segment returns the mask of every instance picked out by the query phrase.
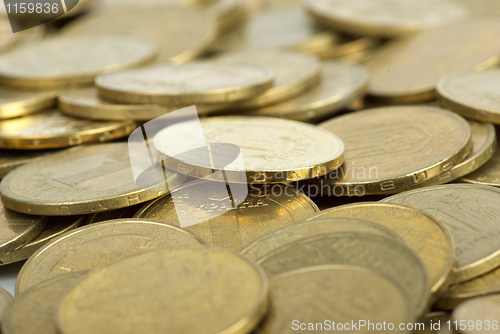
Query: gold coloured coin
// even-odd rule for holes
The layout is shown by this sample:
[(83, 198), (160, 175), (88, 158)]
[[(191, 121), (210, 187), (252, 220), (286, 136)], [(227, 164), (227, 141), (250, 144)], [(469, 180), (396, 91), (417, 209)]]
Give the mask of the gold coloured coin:
[(205, 244), (200, 238), (188, 232), (174, 226), (155, 221), (140, 219), (117, 219), (85, 226), (66, 233), (52, 240), (33, 254), (23, 266), (16, 282), (16, 295), (23, 292), (29, 288), (49, 279), (66, 274), (95, 268), (128, 255), (161, 247), (174, 246), (195, 246)]
[(158, 48), (150, 41), (129, 36), (94, 34), (88, 35), (55, 38), (37, 43), (0, 55), (0, 83), (17, 88), (26, 89), (54, 89), (69, 85), (85, 85), (93, 83), (95, 77), (100, 74), (126, 69), (146, 63), (154, 59)]
[[(201, 237), (207, 244), (239, 251), (250, 242), (273, 230), (301, 221), (315, 214), (319, 209), (308, 197), (292, 188), (281, 185), (265, 186), (252, 185), (245, 200), (235, 208), (214, 218), (210, 217), (201, 223), (183, 228)], [(189, 187), (182, 188), (176, 191), (171, 195), (162, 197), (144, 206), (134, 217), (139, 218), (152, 219), (178, 226), (180, 225), (172, 196), (182, 201), (180, 209), (185, 213), (189, 213), (202, 219), (205, 214), (199, 209), (204, 208), (210, 208), (209, 213), (221, 211), (224, 209), (221, 199), (228, 195), (217, 193), (217, 182), (204, 181), (203, 183), (193, 185), (197, 191), (196, 196), (189, 196), (191, 192)]]
[(500, 28), (500, 19), (491, 16), (465, 20), (419, 33), (414, 36), (395, 42), (384, 49), (372, 60), (367, 64), (371, 73), (368, 93), (374, 97), (389, 103), (419, 103), (434, 100), (436, 94), (435, 89), (439, 80), (448, 74), (462, 70), (483, 69), (493, 66), (499, 61), (500, 42), (496, 33)]
[(322, 23), (340, 31), (353, 35), (370, 36), (384, 38), (391, 38), (401, 34), (423, 30), (440, 25), (448, 24), (465, 18), (468, 13), (466, 8), (454, 2), (442, 0), (433, 1), (421, 0), (410, 1), (402, 0), (306, 0), (306, 6), (308, 12)]
[(461, 4), (466, 7), (469, 11), (471, 15), (475, 16), (494, 15), (500, 15), (500, 3), (495, 0), (455, 0), (456, 2)]
[[(105, 100), (99, 97), (96, 87), (90, 87), (62, 91), (59, 97), (59, 107), (63, 113), (72, 116), (96, 120), (112, 120), (116, 121), (129, 119), (141, 121), (147, 121), (164, 115), (167, 113), (181, 109), (187, 106), (164, 106), (152, 104), (147, 105), (119, 104)], [(196, 109), (199, 115), (202, 115), (228, 108), (226, 104), (214, 104), (212, 105), (196, 105)]]
[(284, 273), (303, 268), (332, 264), (353, 265), (367, 268), (392, 278), (406, 290), (410, 297), (413, 310), (417, 316), (421, 315), (427, 307), (430, 295), (429, 281), (425, 267), (418, 255), (410, 249), (406, 245), (382, 236), (371, 235), (367, 233), (333, 233), (297, 240), (273, 251), (257, 262), (271, 278)]
[(30, 92), (18, 91), (6, 88), (0, 88), (0, 119), (5, 119), (23, 116), (42, 110), (54, 107), (56, 106), (58, 93), (57, 91), (35, 92)]
[(37, 250), (54, 238), (78, 227), (83, 223), (84, 217), (82, 216), (69, 216), (67, 217), (49, 217), (45, 227), (41, 233), (22, 247), (10, 252), (0, 255), (0, 265), (5, 265), (24, 260), (28, 258)]
[(134, 216), (143, 205), (139, 204), (130, 207), (97, 213), (91, 215), (87, 215), (85, 221), (85, 225), (101, 222), (109, 220), (127, 218), (133, 218)]
[(144, 103), (149, 104), (156, 103), (170, 105), (179, 105), (225, 103), (233, 102), (250, 98), (262, 93), (273, 86), (274, 74), (270, 68), (248, 62), (222, 61), (199, 61), (181, 65), (176, 65), (164, 63), (144, 68), (103, 75), (96, 78), (96, 84), (99, 91), (99, 95), (110, 100), (126, 103)]
[(491, 186), (500, 187), (500, 151), (498, 148), (492, 156), (485, 164), (475, 171), (460, 178), (459, 181), (462, 182), (474, 184)]
[(61, 301), (64, 297), (88, 272), (78, 272), (54, 278), (28, 290), (19, 296), (17, 296), (15, 300), (6, 311), (1, 325), (2, 333), (7, 334), (58, 334), (53, 320), (57, 312), (58, 307)]
[[(333, 171), (340, 167), (343, 162), (344, 145), (341, 139), (325, 130), (312, 125), (294, 121), (274, 118), (239, 116), (205, 118), (200, 121), (206, 143), (211, 144), (223, 143), (236, 145), (241, 150), (242, 162), (236, 162), (225, 168), (225, 173), (246, 173), (247, 183), (258, 183), (265, 184), (297, 181), (324, 175)], [(213, 167), (210, 162), (206, 162), (198, 151), (187, 152), (194, 147), (199, 147), (207, 145), (201, 142), (196, 146), (192, 146), (193, 129), (194, 121), (187, 121), (170, 126), (155, 134), (154, 147), (164, 158), (165, 167), (193, 177), (225, 181), (220, 179), (220, 174), (212, 174)], [(234, 178), (235, 182), (242, 182), (238, 179)]]
[[(271, 279), (270, 284), (271, 304), (270, 313), (256, 331), (259, 334), (289, 334), (296, 333), (299, 329), (325, 332), (334, 330), (343, 331), (346, 323), (351, 328), (352, 323), (357, 324), (365, 322), (363, 327), (357, 326), (357, 333), (368, 333), (372, 332), (366, 325), (368, 321), (373, 324), (392, 323), (396, 324), (411, 322), (414, 316), (409, 297), (399, 284), (387, 277), (376, 272), (361, 267), (333, 265), (329, 265), (302, 269), (284, 274)], [(316, 328), (315, 323), (325, 324), (325, 320), (329, 321), (326, 326)], [(363, 300), (368, 302), (361, 302), (357, 298), (363, 295)], [(409, 333), (404, 330), (400, 333)]]
[(292, 51), (279, 50), (244, 52), (231, 54), (223, 56), (222, 59), (237, 61), (254, 62), (262, 65), (271, 68), (275, 74), (274, 86), (260, 95), (232, 106), (235, 110), (259, 108), (289, 99), (302, 93), (315, 86), (319, 83), (319, 75), (321, 67), (321, 63), (314, 57), (306, 54)]
[(494, 296), (489, 296), (476, 298), (465, 302), (458, 306), (452, 313), (452, 324), (458, 333), (463, 334), (475, 334), (492, 332), (497, 331), (499, 319), (498, 319), (500, 312), (500, 298), (499, 294)]
[(0, 288), (0, 319), (1, 319), (5, 311), (10, 304), (14, 299), (11, 294), (2, 288)]
[(440, 103), (447, 109), (455, 112), (465, 117), (485, 122), (491, 122), (496, 124), (500, 124), (500, 93), (493, 88), (500, 86), (500, 70), (491, 69), (481, 72), (471, 71), (456, 73), (447, 76), (440, 80), (437, 86), (437, 90)]
[(2, 53), (11, 49), (19, 43), (22, 39), (23, 34), (19, 33), (13, 33), (11, 25), (4, 7), (1, 9), (6, 13), (0, 17), (0, 52)]
[(275, 250), (290, 243), (297, 241), (301, 239), (326, 234), (352, 232), (360, 232), (383, 236), (404, 243), (405, 241), (393, 231), (382, 225), (365, 220), (349, 218), (311, 218), (306, 221), (286, 226), (270, 232), (245, 247), (241, 252), (245, 256), (256, 262)]
[(448, 185), (429, 187), (410, 191), (386, 198), (383, 202), (402, 204), (408, 205), (422, 210), (432, 215), (449, 229), (455, 241), (457, 258), (457, 269), (453, 278), (454, 284), (466, 281), (487, 273), (500, 265), (500, 251), (498, 247), (497, 237), (500, 233), (500, 228), (497, 223), (498, 216), (495, 211), (500, 203), (500, 189), (484, 186), (461, 184)]
[[(164, 182), (144, 188), (139, 188), (135, 183), (131, 167), (127, 142), (76, 147), (71, 150), (53, 154), (18, 168), (7, 175), (0, 184), (0, 191), (5, 205), (19, 212), (53, 216), (62, 216), (97, 213), (139, 204), (166, 194), (170, 191)], [(168, 172), (168, 178), (174, 178), (180, 182), (186, 178), (179, 174)]]
[(20, 166), (33, 161), (39, 158), (48, 154), (52, 153), (52, 151), (43, 151), (37, 150), (33, 151), (17, 150), (0, 150), (0, 179), (4, 177), (11, 171)]
[(41, 233), (45, 226), (47, 221), (47, 217), (39, 216), (32, 216), (6, 209), (0, 200), (0, 257), (9, 252), (17, 250)]
[(454, 241), (448, 229), (440, 222), (423, 211), (410, 207), (394, 204), (365, 202), (339, 206), (322, 211), (310, 219), (337, 218), (352, 218), (370, 221), (386, 227), (395, 232), (405, 240), (409, 247), (415, 251), (422, 259), (426, 266), (429, 277), (431, 294), (436, 295), (443, 293), (451, 282), (455, 269), (456, 258)]
[(80, 145), (81, 144), (105, 142), (109, 141), (129, 135), (135, 128), (135, 124), (133, 120), (113, 121), (96, 121), (80, 119), (66, 116), (56, 109), (30, 115), (24, 117), (0, 121), (0, 148), (7, 149), (21, 149), (25, 150), (62, 148)]
[(97, 269), (92, 272), (70, 291), (62, 301), (56, 320), (58, 329), (65, 334), (107, 334), (112, 332), (145, 333), (198, 333), (211, 334), (228, 333), (241, 334), (250, 333), (266, 313), (268, 306), (268, 279), (260, 268), (242, 256), (222, 249), (199, 247), (197, 248), (164, 248), (129, 257)]
[(421, 183), (448, 171), (469, 155), (472, 147), (470, 127), (465, 119), (444, 109), (422, 106), (396, 106), (392, 107), (384, 107), (360, 111), (329, 120), (319, 125), (339, 136), (345, 143), (345, 161), (343, 167), (324, 178), (314, 179), (319, 184), (342, 188), (344, 194), (390, 194)]
[(217, 29), (215, 23), (211, 17), (201, 12), (187, 9), (176, 8), (171, 6), (158, 3), (159, 6), (138, 6), (135, 2), (132, 6), (96, 11), (73, 22), (62, 29), (62, 35), (73, 38), (82, 34), (91, 34), (99, 37), (102, 33), (128, 35), (153, 41), (158, 47), (158, 60), (168, 62), (181, 63), (189, 61), (201, 55), (215, 39)]
[(365, 68), (359, 65), (355, 65), (332, 61), (322, 61), (321, 78), (319, 85), (304, 93), (289, 100), (266, 107), (243, 112), (244, 115), (259, 116), (266, 116), (284, 118), (302, 121), (314, 121), (332, 115), (348, 105), (356, 99), (364, 95), (368, 81), (368, 74)]

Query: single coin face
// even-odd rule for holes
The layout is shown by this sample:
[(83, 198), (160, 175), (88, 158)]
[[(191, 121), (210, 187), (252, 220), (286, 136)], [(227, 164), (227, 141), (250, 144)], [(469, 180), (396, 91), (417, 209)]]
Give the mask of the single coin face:
[(171, 105), (184, 105), (210, 103), (227, 103), (254, 97), (272, 87), (274, 78), (274, 74), (271, 69), (260, 65), (248, 62), (224, 61), (201, 61), (180, 65), (176, 65), (164, 63), (140, 69), (126, 71), (99, 76), (96, 81), (100, 96), (114, 101), (126, 103), (157, 103)]
[(321, 22), (341, 31), (352, 34), (389, 38), (405, 33), (423, 30), (440, 25), (447, 24), (465, 18), (468, 13), (466, 8), (454, 2), (441, 0), (435, 1), (418, 0), (414, 1), (398, 0), (307, 0), (306, 5), (309, 12)]
[(360, 97), (365, 93), (368, 80), (368, 73), (363, 66), (349, 64), (333, 61), (323, 61), (321, 64), (320, 81), (319, 85), (302, 94), (285, 101), (266, 107), (245, 111), (243, 113), (244, 115), (255, 116), (266, 116), (284, 118), (307, 122), (317, 120), (333, 114), (347, 106), (354, 100)]
[(482, 166), (475, 171), (460, 178), (461, 183), (462, 182), (483, 185), (496, 186), (500, 186), (500, 150), (497, 149), (489, 160)]
[(140, 219), (117, 219), (85, 226), (69, 232), (51, 241), (34, 253), (23, 267), (16, 281), (16, 294), (21, 293), (29, 288), (49, 279), (66, 274), (95, 268), (119, 258), (143, 251), (161, 247), (178, 246), (196, 246), (205, 244), (202, 240), (196, 236), (179, 228), (159, 222)]
[(499, 217), (495, 212), (497, 208), (497, 201), (500, 205), (500, 190), (494, 187), (460, 184), (452, 184), (409, 191), (384, 199), (383, 202), (405, 204), (423, 210), (436, 218), (449, 229), (455, 241), (457, 257), (457, 270), (454, 276), (453, 282), (458, 283), (472, 279), (488, 272), (499, 266), (500, 262), (500, 251), (498, 247), (497, 237), (500, 232), (500, 228), (498, 223)]
[(275, 75), (274, 86), (260, 95), (249, 100), (238, 103), (231, 108), (235, 110), (258, 108), (286, 100), (301, 94), (319, 83), (319, 76), (321, 64), (315, 57), (302, 53), (290, 51), (284, 51), (270, 50), (268, 51), (255, 51), (235, 53), (223, 56), (222, 59), (225, 59), (237, 61), (254, 62), (272, 69)]
[(204, 333), (208, 334), (231, 333), (250, 333), (266, 313), (268, 305), (268, 283), (267, 278), (261, 269), (242, 256), (222, 249), (203, 247), (195, 248), (165, 248), (132, 256), (102, 267), (92, 272), (69, 292), (60, 305), (56, 320), (57, 328), (65, 334), (81, 333), (106, 334), (112, 332), (176, 333)]
[(0, 265), (5, 265), (21, 261), (27, 259), (36, 251), (52, 239), (78, 227), (83, 224), (84, 216), (69, 216), (65, 217), (48, 217), (46, 225), (40, 234), (23, 246), (13, 251), (0, 255)]
[(33, 161), (39, 158), (58, 151), (54, 151), (48, 150), (49, 151), (41, 150), (28, 151), (22, 150), (0, 150), (0, 179), (7, 175), (11, 171), (20, 166)]
[(493, 88), (500, 86), (500, 70), (491, 69), (482, 72), (470, 71), (455, 73), (447, 76), (440, 80), (437, 87), (440, 102), (446, 108), (462, 115), (465, 117), (485, 122), (491, 122), (496, 124), (500, 124), (500, 93)]
[(381, 236), (371, 235), (367, 233), (333, 233), (301, 239), (290, 243), (271, 252), (257, 262), (271, 278), (284, 273), (299, 269), (331, 264), (354, 265), (371, 269), (395, 280), (406, 290), (412, 302), (413, 310), (419, 317), (427, 307), (430, 295), (430, 291), (427, 273), (424, 265), (416, 253), (402, 243)]
[(53, 320), (57, 312), (57, 309), (61, 301), (68, 292), (85, 276), (87, 272), (79, 272), (69, 274), (55, 278), (36, 286), (17, 297), (7, 310), (1, 324), (2, 333), (9, 334), (29, 334), (42, 333), (47, 334), (58, 333)]
[[(94, 213), (132, 206), (158, 197), (169, 192), (164, 182), (144, 188), (140, 188), (136, 185), (131, 168), (128, 147), (127, 143), (115, 143), (80, 147), (54, 154), (40, 159), (32, 163), (20, 167), (6, 176), (0, 185), (3, 201), (16, 211), (35, 214), (46, 214), (52, 216), (62, 216)], [(167, 177), (172, 177), (179, 181), (185, 179), (182, 175), (168, 172)]]
[[(241, 159), (224, 168), (225, 172), (240, 173), (246, 173), (248, 183), (276, 183), (296, 181), (324, 175), (333, 171), (342, 165), (343, 161), (344, 144), (340, 138), (328, 131), (315, 126), (299, 122), (274, 118), (239, 116), (232, 117), (215, 117), (201, 120), (201, 127), (205, 138), (195, 139), (199, 128), (197, 121), (189, 121), (176, 124), (158, 132), (154, 139), (154, 146), (165, 159), (165, 167), (194, 177), (218, 180), (219, 174), (212, 174), (213, 164), (218, 165), (220, 161), (209, 162), (203, 152), (194, 149), (208, 145), (223, 144), (235, 145), (241, 153)], [(216, 152), (212, 149), (217, 156), (224, 152)]]
[[(494, 328), (498, 326), (498, 319), (500, 315), (500, 295), (495, 295), (493, 296), (480, 297), (465, 302), (458, 306), (452, 313), (452, 320), (453, 322), (457, 321), (457, 328), (459, 328), (459, 333), (466, 334), (472, 334), (487, 333), (492, 330), (487, 328)], [(465, 323), (466, 323), (465, 329), (459, 325)]]
[(471, 131), (468, 122), (458, 115), (440, 108), (421, 106), (400, 106), (396, 107), (384, 107), (355, 112), (321, 123), (320, 126), (339, 136), (346, 143), (344, 165), (337, 171), (323, 178), (313, 180), (321, 184), (344, 187), (348, 192), (359, 191), (363, 194), (385, 194), (401, 191), (407, 187), (417, 185), (450, 169), (464, 160), (471, 150)]
[(9, 252), (17, 250), (40, 234), (46, 225), (47, 217), (39, 216), (35, 216), (19, 213), (5, 208), (0, 200), (0, 257)]
[[(229, 197), (227, 193), (221, 193), (218, 182), (205, 181), (175, 191), (172, 195), (162, 197), (144, 206), (134, 217), (138, 218), (153, 219), (180, 227), (179, 214), (188, 214), (197, 217), (201, 222), (183, 229), (201, 237), (207, 244), (239, 251), (250, 242), (273, 230), (301, 221), (315, 214), (319, 209), (308, 197), (292, 188), (281, 185), (263, 186), (252, 185), (249, 189), (246, 197), (238, 206), (227, 209), (225, 199), (229, 198), (232, 204), (236, 199), (234, 195)], [(221, 212), (218, 217), (211, 214)]]
[(8, 306), (9, 306), (14, 299), (11, 294), (2, 288), (0, 288), (0, 317), (1, 319), (3, 315)]
[(500, 51), (500, 41), (494, 33), (500, 29), (500, 20), (493, 16), (465, 20), (419, 33), (413, 36), (391, 44), (367, 64), (371, 74), (368, 92), (372, 96), (390, 103), (418, 103), (434, 100), (436, 85), (441, 78), (453, 72), (476, 69), (483, 69), (495, 65), (497, 61), (497, 56)]
[[(89, 35), (56, 38), (44, 41), (0, 55), (0, 82), (13, 87), (27, 89), (58, 88), (68, 85), (80, 85), (92, 83), (98, 74), (120, 70), (143, 64), (150, 61), (155, 57), (157, 50), (156, 46), (148, 40), (130, 36), (93, 34)], [(65, 50), (64, 54), (60, 50)]]
[(87, 34), (100, 35), (104, 32), (108, 34), (116, 34), (133, 36), (150, 40), (158, 46), (158, 57), (160, 61), (179, 63), (190, 61), (203, 53), (215, 39), (217, 27), (213, 18), (203, 12), (184, 8), (176, 8), (159, 0), (156, 5), (139, 6), (134, 2), (122, 8), (115, 7), (92, 12), (72, 22), (61, 30), (62, 35), (73, 38), (78, 35)]
[(419, 255), (426, 266), (429, 277), (431, 293), (435, 295), (443, 293), (451, 282), (456, 260), (455, 245), (451, 235), (447, 228), (440, 222), (423, 211), (410, 207), (394, 204), (365, 202), (365, 203), (348, 204), (321, 211), (313, 219), (335, 218), (339, 217), (360, 219), (374, 222), (390, 229), (403, 238), (411, 249)]
[(0, 88), (0, 119), (5, 119), (23, 116), (42, 110), (56, 106), (58, 93), (57, 91), (51, 91), (31, 92), (19, 91), (6, 88)]
[(87, 143), (106, 142), (129, 135), (135, 128), (135, 123), (131, 120), (116, 121), (110, 122), (88, 120), (70, 117), (64, 115), (58, 110), (55, 109), (23, 117), (0, 121), (0, 148), (7, 149), (48, 149), (69, 147)]
[[(350, 266), (330, 265), (302, 269), (281, 275), (270, 280), (271, 305), (270, 313), (259, 327), (256, 333), (277, 334), (290, 334), (295, 333), (302, 328), (306, 330), (316, 330), (315, 323), (327, 324), (323, 328), (323, 332), (335, 330), (342, 331), (346, 322), (350, 325), (365, 321), (372, 323), (408, 323), (414, 316), (408, 295), (399, 285), (385, 276), (373, 271), (358, 267)], [(357, 333), (368, 333), (373, 332), (365, 326), (358, 326)], [(404, 330), (400, 333), (409, 333)], [(363, 296), (361, 301), (358, 296)], [(312, 323), (312, 328), (307, 326)]]
[(257, 261), (263, 258), (268, 254), (281, 247), (304, 238), (319, 236), (323, 234), (339, 233), (356, 232), (360, 232), (383, 236), (399, 242), (406, 242), (394, 232), (383, 225), (365, 220), (350, 218), (311, 218), (306, 221), (289, 225), (271, 232), (256, 240), (242, 250), (241, 253), (252, 260)]

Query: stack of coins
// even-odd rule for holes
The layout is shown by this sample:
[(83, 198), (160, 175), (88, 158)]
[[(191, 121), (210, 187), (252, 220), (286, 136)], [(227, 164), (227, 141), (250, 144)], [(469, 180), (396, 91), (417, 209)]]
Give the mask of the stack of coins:
[[(24, 260), (13, 291), (0, 290), (0, 326), (2, 334), (194, 333), (221, 334), (319, 332), (481, 333), (498, 331), (500, 308), (500, 152), (496, 150), (500, 110), (500, 71), (493, 68), (500, 58), (500, 15), (481, 16), (486, 5), (494, 13), (498, 6), (487, 1), (445, 0), (146, 0), (84, 1), (48, 26), (48, 38), (34, 37), (36, 29), (0, 37), (0, 269)], [(0, 13), (0, 30), (9, 23), (5, 13)]]

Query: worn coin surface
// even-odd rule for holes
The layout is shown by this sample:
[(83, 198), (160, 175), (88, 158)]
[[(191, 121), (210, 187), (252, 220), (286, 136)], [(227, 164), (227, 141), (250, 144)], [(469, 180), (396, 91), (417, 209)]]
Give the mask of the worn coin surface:
[[(218, 182), (204, 182), (176, 190), (172, 195), (162, 197), (145, 205), (134, 217), (158, 220), (180, 227), (178, 213), (189, 214), (200, 218), (203, 222), (183, 228), (201, 237), (207, 244), (239, 251), (250, 242), (273, 230), (304, 220), (319, 211), (316, 205), (308, 197), (292, 188), (281, 185), (263, 186), (251, 186), (246, 199), (234, 208), (225, 213), (223, 200), (229, 195), (218, 193)], [(214, 217), (208, 215), (221, 211), (221, 215)], [(201, 210), (208, 208), (206, 212)], [(175, 197), (178, 201), (174, 202)], [(230, 199), (234, 201), (234, 197)]]
[(365, 202), (361, 203), (343, 205), (322, 211), (311, 219), (341, 217), (355, 218), (375, 222), (392, 230), (402, 237), (408, 245), (412, 249), (420, 256), (426, 266), (429, 277), (431, 294), (438, 295), (444, 292), (450, 283), (455, 270), (456, 257), (455, 252), (455, 244), (449, 231), (443, 224), (423, 211), (410, 207), (394, 204)]
[[(492, 332), (497, 331), (500, 312), (500, 295), (495, 295), (493, 296), (488, 296), (476, 298), (465, 302), (458, 306), (452, 313), (452, 325), (459, 330), (456, 331), (461, 334), (475, 334)], [(465, 323), (465, 326), (461, 326)]]
[(304, 238), (334, 233), (357, 232), (362, 232), (382, 236), (404, 243), (400, 236), (385, 226), (366, 220), (350, 218), (311, 218), (306, 221), (294, 224), (272, 231), (253, 242), (244, 248), (241, 253), (254, 261), (258, 261), (271, 252), (281, 247)]
[(20, 166), (33, 161), (43, 156), (53, 153), (58, 151), (44, 150), (36, 150), (32, 151), (20, 150), (0, 150), (0, 179), (7, 175), (11, 171)]
[(482, 166), (475, 171), (460, 178), (459, 181), (462, 182), (482, 185), (486, 185), (500, 187), (500, 151), (498, 148), (494, 153), (492, 157)]
[(140, 219), (117, 219), (85, 226), (66, 233), (51, 241), (34, 253), (24, 265), (16, 281), (16, 295), (23, 292), (32, 286), (52, 278), (74, 272), (96, 268), (113, 260), (132, 254), (161, 247), (174, 246), (195, 246), (205, 244), (200, 238), (188, 232), (174, 226), (155, 221)]
[[(54, 216), (61, 216), (96, 213), (130, 206), (154, 199), (170, 191), (163, 180), (159, 183), (141, 189), (136, 185), (131, 168), (128, 147), (127, 143), (113, 143), (78, 147), (42, 158), (32, 163), (20, 167), (8, 174), (0, 184), (0, 191), (4, 202), (6, 206), (20, 212)], [(167, 176), (181, 181), (186, 177), (169, 171)]]
[(412, 37), (397, 41), (386, 48), (367, 64), (371, 73), (368, 91), (370, 95), (386, 102), (395, 103), (417, 103), (434, 100), (436, 94), (435, 89), (439, 80), (450, 73), (463, 70), (484, 69), (495, 65), (500, 60), (497, 56), (500, 52), (500, 42), (495, 32), (500, 29), (500, 19), (494, 16), (473, 18), (422, 32)]
[(469, 155), (472, 147), (470, 127), (466, 120), (456, 114), (440, 108), (421, 106), (396, 106), (392, 107), (384, 107), (360, 111), (335, 118), (320, 124), (324, 128), (339, 136), (346, 143), (344, 165), (335, 172), (323, 178), (313, 180), (324, 185), (343, 187), (345, 195), (359, 192), (363, 194), (386, 194), (400, 191), (408, 187), (417, 185), (431, 178), (442, 174), (461, 162)]
[(212, 18), (202, 12), (172, 7), (158, 2), (157, 6), (139, 6), (135, 5), (122, 8), (113, 8), (95, 11), (73, 22), (62, 29), (62, 35), (72, 38), (82, 34), (102, 35), (102, 33), (127, 35), (145, 39), (155, 42), (159, 49), (158, 60), (163, 61), (170, 61), (176, 63), (181, 63), (192, 60), (203, 53), (213, 41), (216, 35), (216, 25)]
[(58, 91), (51, 91), (31, 92), (19, 91), (6, 88), (0, 88), (0, 119), (5, 119), (19, 117), (56, 106)]
[(64, 115), (58, 110), (55, 109), (23, 117), (0, 121), (0, 148), (9, 149), (48, 149), (69, 147), (87, 143), (104, 142), (127, 136), (135, 129), (135, 124), (132, 120), (112, 121), (108, 122), (87, 120), (70, 117)]
[[(315, 323), (323, 323), (329, 319), (328, 327), (323, 327), (323, 332), (332, 331), (332, 327), (339, 331), (338, 323), (357, 323), (364, 321), (374, 323), (407, 323), (412, 320), (414, 315), (409, 297), (400, 286), (389, 278), (381, 274), (361, 267), (332, 265), (300, 269), (272, 278), (270, 282), (271, 304), (270, 313), (255, 332), (259, 334), (289, 334), (296, 333), (302, 323), (302, 328), (316, 330)], [(368, 327), (358, 327), (358, 333), (371, 333)], [(297, 327), (291, 327), (295, 322)], [(361, 294), (362, 300), (357, 299)], [(313, 327), (306, 327), (313, 323)], [(400, 333), (408, 333), (406, 330)]]
[(465, 117), (485, 122), (491, 122), (496, 124), (500, 124), (500, 93), (493, 88), (500, 86), (500, 70), (494, 69), (490, 69), (482, 72), (472, 71), (468, 71), (456, 73), (449, 75), (440, 80), (437, 86), (437, 90), (439, 99), (444, 108), (451, 110)]
[(6, 209), (0, 200), (0, 257), (9, 252), (17, 250), (41, 233), (45, 226), (47, 221), (47, 217), (28, 215)]
[(414, 311), (418, 317), (423, 313), (429, 303), (430, 291), (428, 277), (425, 267), (419, 256), (404, 244), (381, 236), (371, 235), (367, 233), (333, 233), (297, 240), (271, 252), (257, 262), (271, 278), (278, 275), (298, 269), (331, 264), (354, 265), (368, 268), (392, 278), (406, 290), (410, 297)]
[(23, 246), (13, 251), (0, 255), (0, 265), (4, 265), (20, 261), (27, 259), (36, 251), (52, 239), (78, 227), (83, 224), (84, 216), (69, 216), (65, 217), (48, 217), (47, 224), (40, 234)]
[(89, 35), (56, 38), (34, 44), (0, 55), (0, 82), (13, 87), (27, 89), (45, 89), (58, 88), (68, 85), (83, 85), (93, 83), (95, 77), (99, 74), (125, 69), (149, 62), (156, 56), (157, 48), (152, 42), (132, 36), (95, 34)]
[(454, 2), (441, 0), (435, 1), (419, 0), (413, 1), (399, 0), (306, 0), (306, 7), (311, 14), (322, 23), (328, 25), (337, 30), (356, 35), (390, 38), (401, 34), (423, 30), (440, 25), (448, 24), (466, 17), (468, 13), (466, 8)]
[(19, 296), (17, 296), (15, 300), (6, 311), (1, 325), (2, 333), (9, 334), (57, 334), (57, 330), (53, 321), (60, 303), (64, 297), (88, 272), (82, 272), (72, 273), (58, 277), (42, 283), (28, 290)]
[(198, 247), (196, 248), (166, 248), (135, 255), (94, 270), (68, 293), (61, 303), (56, 319), (57, 329), (66, 334), (103, 334), (117, 331), (124, 333), (202, 333), (211, 334), (228, 333), (241, 334), (250, 333), (267, 311), (269, 286), (267, 278), (262, 270), (243, 256), (219, 248)]
[[(224, 168), (226, 173), (246, 173), (247, 183), (277, 183), (297, 181), (324, 175), (333, 171), (340, 167), (343, 162), (344, 145), (341, 139), (329, 131), (305, 123), (275, 118), (240, 116), (216, 117), (178, 123), (158, 132), (154, 138), (154, 147), (163, 156), (165, 165), (169, 169), (195, 177), (222, 181), (219, 174), (211, 173), (218, 163), (205, 160), (205, 152), (193, 149), (216, 144), (230, 144), (235, 145), (239, 148), (242, 159), (235, 162)], [(204, 135), (203, 139), (197, 136), (200, 122)], [(222, 153), (214, 152), (215, 156)], [(235, 182), (242, 182), (235, 178)]]
[(500, 215), (496, 212), (500, 204), (500, 189), (486, 186), (459, 184), (429, 187), (410, 191), (392, 196), (381, 201), (392, 203), (405, 204), (422, 210), (432, 215), (449, 229), (455, 241), (457, 258), (457, 268), (452, 283), (458, 283), (472, 279), (493, 270), (500, 265), (500, 250), (498, 246), (498, 237), (500, 233), (499, 219)]
[(218, 61), (201, 61), (180, 65), (176, 65), (164, 63), (144, 68), (103, 75), (96, 78), (96, 83), (100, 96), (117, 102), (149, 104), (156, 103), (170, 105), (179, 105), (225, 103), (233, 102), (250, 98), (264, 92), (273, 86), (274, 78), (274, 73), (270, 68), (249, 62), (226, 61), (220, 60)]
[(366, 70), (363, 66), (343, 63), (335, 61), (323, 61), (320, 76), (321, 81), (318, 86), (313, 88), (308, 91), (289, 100), (266, 107), (250, 110), (243, 112), (244, 115), (259, 116), (267, 116), (284, 118), (302, 121), (314, 121), (332, 115), (345, 107), (365, 93), (368, 81), (368, 74)]
[(3, 314), (4, 313), (6, 309), (14, 299), (12, 296), (12, 295), (2, 288), (0, 288), (0, 318), (2, 318)]
[(263, 93), (251, 99), (235, 104), (232, 109), (237, 110), (259, 108), (289, 99), (301, 94), (319, 83), (319, 76), (321, 64), (315, 57), (302, 53), (284, 50), (270, 50), (266, 51), (243, 52), (224, 55), (222, 59), (257, 63), (272, 69), (275, 75), (274, 86)]

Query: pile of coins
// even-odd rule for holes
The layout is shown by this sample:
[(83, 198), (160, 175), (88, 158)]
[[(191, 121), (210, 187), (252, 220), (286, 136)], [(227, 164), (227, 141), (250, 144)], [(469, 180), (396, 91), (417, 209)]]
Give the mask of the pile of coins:
[[(218, 334), (321, 332), (481, 333), (498, 332), (500, 308), (500, 158), (495, 125), (500, 125), (500, 70), (494, 68), (500, 60), (500, 3), (483, 0), (170, 0), (105, 0), (83, 1), (59, 19), (21, 33), (0, 34), (0, 267), (26, 260), (16, 280), (15, 298), (0, 288), (0, 327), (3, 334), (195, 333)], [(0, 29), (9, 30), (7, 15), (0, 13)]]

